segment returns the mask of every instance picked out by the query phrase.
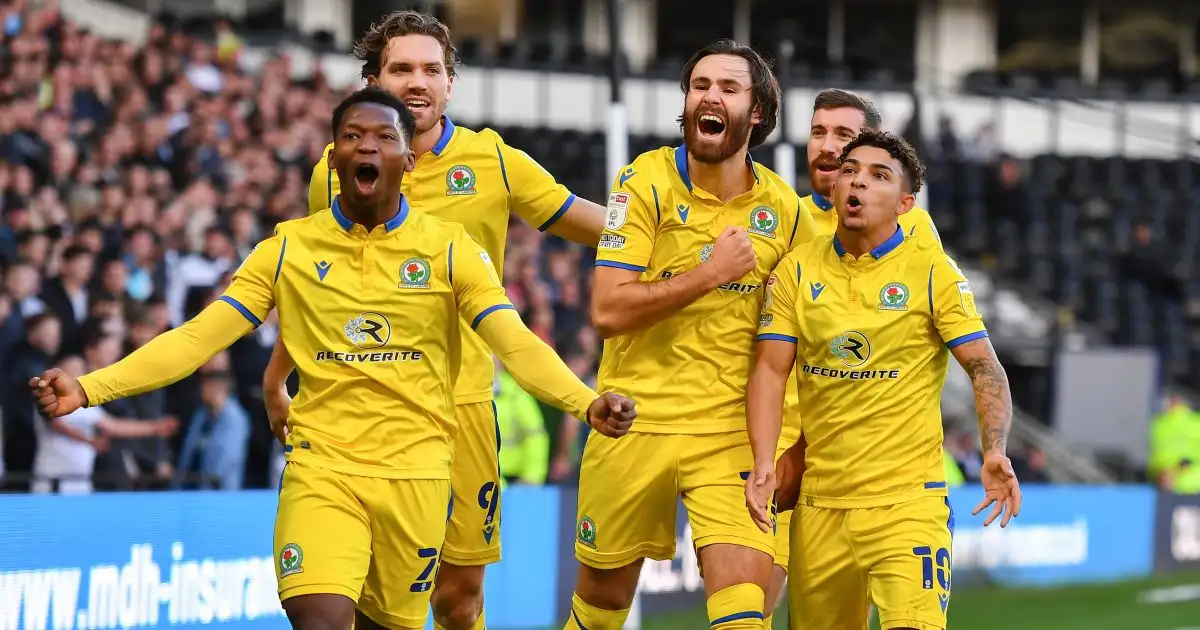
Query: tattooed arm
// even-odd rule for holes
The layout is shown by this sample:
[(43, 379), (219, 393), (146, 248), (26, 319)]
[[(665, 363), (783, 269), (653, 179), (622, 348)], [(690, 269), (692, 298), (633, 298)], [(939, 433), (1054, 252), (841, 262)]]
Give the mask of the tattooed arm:
[(1008, 438), (1012, 421), (1012, 403), (1008, 380), (989, 339), (984, 337), (955, 346), (951, 351), (972, 380), (980, 429), (983, 463), (980, 474), (986, 497), (974, 510), (972, 514), (978, 514), (988, 507), (992, 507), (983, 524), (987, 526), (1002, 515), (1001, 527), (1006, 527), (1011, 518), (1018, 516), (1022, 500), (1020, 488), (1010, 461), (1006, 454)]
[(989, 339), (985, 337), (955, 346), (951, 352), (972, 380), (981, 439), (981, 451), (984, 455), (991, 454), (1006, 455), (1007, 444), (1012, 422), (1013, 410), (1008, 379)]

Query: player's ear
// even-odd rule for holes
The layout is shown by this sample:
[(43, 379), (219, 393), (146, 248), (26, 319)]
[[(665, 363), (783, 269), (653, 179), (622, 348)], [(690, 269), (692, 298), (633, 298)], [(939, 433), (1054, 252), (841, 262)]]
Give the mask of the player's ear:
[(761, 105), (755, 105), (751, 111), (751, 118), (750, 120), (752, 127), (756, 127), (762, 122), (763, 118), (762, 113), (762, 109)]
[(448, 104), (451, 99), (453, 91), (454, 82), (456, 77), (452, 74), (447, 77), (446, 101)]
[(410, 172), (414, 171), (416, 158), (415, 153), (411, 150), (409, 150), (408, 153), (405, 166), (405, 172)]
[(366, 82), (368, 86), (375, 87), (379, 87), (379, 81), (377, 76), (373, 74), (366, 76)]
[(902, 194), (897, 212), (897, 215), (901, 215), (911, 210), (915, 204), (915, 194), (908, 192)]

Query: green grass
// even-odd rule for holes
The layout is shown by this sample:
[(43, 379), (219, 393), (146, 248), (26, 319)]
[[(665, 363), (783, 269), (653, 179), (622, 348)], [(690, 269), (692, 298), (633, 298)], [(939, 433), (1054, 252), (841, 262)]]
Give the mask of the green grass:
[[(1200, 630), (1200, 600), (1153, 604), (1139, 602), (1139, 596), (1148, 590), (1176, 586), (1200, 586), (1200, 574), (1182, 574), (1144, 580), (1099, 585), (1046, 589), (988, 589), (966, 590), (954, 594), (949, 610), (949, 629), (959, 630)], [(703, 609), (684, 613), (646, 617), (642, 625), (645, 630), (690, 630), (707, 627), (707, 619)], [(775, 629), (787, 629), (786, 614), (781, 609), (774, 622)], [(869, 628), (876, 630), (879, 626), (873, 622)]]

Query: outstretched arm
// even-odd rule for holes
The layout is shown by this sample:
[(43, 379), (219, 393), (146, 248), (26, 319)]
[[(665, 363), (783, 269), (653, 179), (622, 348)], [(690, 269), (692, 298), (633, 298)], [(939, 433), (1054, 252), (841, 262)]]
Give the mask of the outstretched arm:
[(496, 148), (504, 172), (504, 182), (508, 190), (512, 209), (527, 222), (541, 231), (593, 248), (597, 246), (604, 227), (605, 208), (580, 197), (572, 193), (526, 153), (498, 141)]
[(544, 402), (584, 420), (588, 418), (587, 409), (598, 397), (597, 393), (577, 378), (552, 349), (526, 327), (515, 310), (510, 307), (501, 307), (483, 315), (475, 329), (501, 360), (507, 370), (524, 390)]
[(489, 256), (461, 230), (450, 246), (451, 278), (459, 313), (495, 352), (512, 376), (523, 389), (544, 402), (574, 415), (609, 437), (619, 437), (627, 432), (636, 413), (630, 400), (612, 393), (599, 396), (582, 382), (562, 361), (552, 349), (527, 328), (508, 299)]
[(589, 247), (596, 247), (604, 228), (604, 220), (605, 208), (588, 200), (573, 195), (564, 212), (560, 218), (549, 226), (548, 231), (555, 236)]
[(225, 349), (254, 328), (239, 310), (221, 298), (208, 306), (200, 314), (180, 327), (161, 334), (117, 363), (86, 375), (79, 379), (86, 396), (88, 406), (94, 406), (157, 389), (178, 381), (189, 375), (219, 352)]

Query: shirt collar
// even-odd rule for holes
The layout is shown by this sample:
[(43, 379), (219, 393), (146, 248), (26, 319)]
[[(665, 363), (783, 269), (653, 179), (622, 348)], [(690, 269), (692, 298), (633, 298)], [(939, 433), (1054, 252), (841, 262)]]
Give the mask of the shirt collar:
[(832, 209), (833, 205), (832, 201), (821, 195), (815, 192), (813, 192), (810, 196), (814, 204), (822, 211), (828, 211)]
[[(881, 244), (870, 251), (869, 253), (876, 261), (892, 251), (904, 241), (904, 232), (898, 225), (895, 233)], [(845, 256), (847, 252), (840, 242), (836, 234), (833, 240), (833, 246), (835, 251), (839, 258)]]
[(448, 115), (442, 115), (443, 128), (443, 132), (431, 150), (434, 155), (440, 156), (451, 140), (453, 136), (456, 127)]
[[(688, 174), (687, 151), (685, 144), (680, 144), (675, 151), (675, 163), (679, 176), (689, 191), (692, 191), (692, 183)], [(757, 183), (759, 180), (756, 164), (748, 151), (746, 159), (747, 164), (749, 165)]]
[[(390, 232), (402, 225), (409, 213), (409, 205), (406, 197), (402, 195), (400, 201), (399, 207), (396, 214), (384, 224), (386, 231)], [(333, 216), (340, 227), (347, 232), (356, 224), (343, 214), (340, 207), (340, 195), (335, 198), (331, 209)]]

